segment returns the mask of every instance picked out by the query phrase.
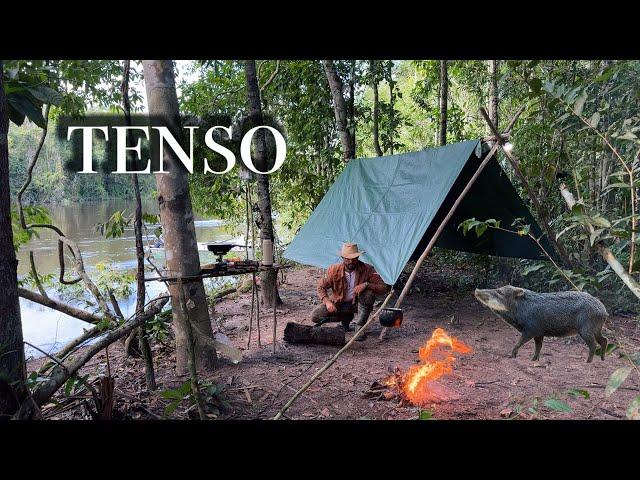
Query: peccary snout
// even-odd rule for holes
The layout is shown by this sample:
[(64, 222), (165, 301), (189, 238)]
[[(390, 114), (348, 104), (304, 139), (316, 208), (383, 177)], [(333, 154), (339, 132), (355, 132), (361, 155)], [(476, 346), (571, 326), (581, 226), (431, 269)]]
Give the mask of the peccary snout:
[(538, 360), (544, 336), (555, 336), (559, 337), (579, 334), (590, 348), (587, 362), (591, 362), (598, 343), (601, 348), (600, 358), (604, 361), (607, 339), (602, 335), (601, 328), (608, 316), (604, 306), (599, 300), (585, 292), (576, 292), (540, 293), (509, 285), (496, 289), (475, 289), (475, 298), (497, 314), (510, 325), (521, 332), (521, 338), (510, 354), (513, 359), (516, 355), (519, 348), (531, 339), (535, 340), (535, 352), (532, 360)]

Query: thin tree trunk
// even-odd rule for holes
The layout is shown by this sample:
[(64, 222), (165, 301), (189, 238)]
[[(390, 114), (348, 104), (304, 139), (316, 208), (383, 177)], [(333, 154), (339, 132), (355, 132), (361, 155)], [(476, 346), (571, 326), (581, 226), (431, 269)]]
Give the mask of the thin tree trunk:
[(356, 133), (355, 110), (355, 94), (356, 72), (356, 60), (351, 60), (350, 68), (349, 87), (349, 98), (347, 106), (347, 129), (350, 134), (352, 145), (354, 158), (355, 158), (356, 146)]
[[(269, 176), (265, 174), (257, 174), (257, 183), (258, 205), (261, 214), (260, 237), (263, 242), (266, 238), (275, 244), (269, 186)], [(249, 115), (255, 119), (255, 125), (263, 124), (262, 108), (256, 70), (255, 60), (245, 60), (245, 71), (247, 83), (247, 92)], [(282, 304), (277, 288), (277, 272), (272, 268), (261, 273), (262, 299), (263, 305), (270, 307)], [(259, 171), (268, 171), (267, 156), (264, 130), (259, 130), (256, 134), (256, 166)]]
[(446, 145), (447, 141), (447, 118), (448, 96), (448, 60), (440, 60), (440, 89), (439, 110), (440, 114), (439, 123), (439, 145)]
[[(638, 212), (640, 212), (640, 189), (634, 185), (635, 181), (630, 178), (630, 188), (632, 188), (634, 193), (633, 197), (631, 201), (635, 203), (634, 214), (631, 220), (631, 229), (632, 231), (629, 264), (628, 270), (629, 274), (633, 274), (636, 254), (635, 253), (635, 245), (636, 231), (638, 228)], [(634, 175), (637, 172), (640, 165), (640, 151), (638, 151), (632, 164), (632, 171)]]
[[(136, 311), (140, 316), (144, 310), (146, 289), (144, 279), (145, 274), (144, 265), (144, 249), (142, 237), (142, 210), (140, 190), (137, 174), (131, 174), (132, 187), (134, 191), (136, 204), (134, 222), (134, 228), (136, 248), (137, 265), (136, 278), (137, 288)], [(145, 362), (145, 375), (146, 385), (148, 390), (155, 390), (156, 386), (152, 355), (144, 323), (136, 331), (138, 338), (138, 345)], [(130, 60), (124, 60), (122, 91), (125, 122), (127, 126), (131, 126), (131, 122), (130, 105), (128, 93)]]
[(351, 135), (347, 127), (347, 114), (346, 103), (343, 96), (343, 85), (342, 81), (337, 73), (335, 66), (332, 60), (322, 60), (323, 65), (332, 95), (334, 107), (334, 111), (336, 122), (336, 127), (339, 133), (343, 149), (343, 157), (346, 163), (351, 159), (355, 158), (355, 145)]
[(389, 136), (390, 154), (393, 155), (394, 153), (394, 137), (395, 115), (395, 108), (394, 87), (395, 83), (393, 80), (393, 74), (392, 70), (393, 66), (393, 61), (389, 60), (388, 63), (388, 79), (389, 85), (390, 103)]
[(5, 415), (13, 415), (27, 396), (26, 385), (26, 371), (19, 299), (17, 289), (17, 262), (14, 248), (11, 218), (10, 203), (8, 138), (9, 121), (7, 101), (4, 93), (3, 70), (3, 63), (0, 59), (0, 293), (0, 419)]
[(373, 91), (373, 141), (377, 156), (379, 157), (384, 156), (379, 141), (379, 106), (378, 83), (376, 64), (375, 60), (371, 60), (370, 63), (371, 87)]
[[(171, 275), (188, 276), (196, 276), (200, 274), (201, 269), (197, 246), (193, 214), (188, 182), (188, 174), (175, 154), (170, 148), (164, 148), (164, 161), (169, 173), (155, 173), (161, 224), (164, 232), (167, 267)], [(208, 338), (213, 339), (212, 329), (203, 282), (200, 280), (184, 283), (184, 292), (188, 312), (186, 317), (179, 308), (180, 297), (179, 286), (175, 283), (169, 283), (168, 288), (172, 298), (173, 323), (176, 339), (176, 369), (179, 374), (187, 373), (188, 366), (188, 335), (186, 322), (191, 321), (196, 331)], [(173, 60), (144, 60), (143, 66), (149, 114), (163, 120), (177, 141), (181, 142), (182, 138), (173, 67)], [(195, 354), (198, 367), (213, 368), (217, 361), (216, 350), (196, 336)]]
[[(499, 60), (489, 60), (488, 63), (489, 77), (490, 75), (488, 94), (488, 111), (490, 119), (499, 131), (498, 100), (498, 78)], [(488, 134), (492, 134), (489, 130)]]

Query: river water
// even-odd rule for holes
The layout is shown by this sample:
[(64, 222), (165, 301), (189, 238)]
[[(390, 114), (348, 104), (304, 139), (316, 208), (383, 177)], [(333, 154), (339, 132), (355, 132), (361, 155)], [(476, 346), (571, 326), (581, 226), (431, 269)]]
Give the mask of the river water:
[[(106, 222), (115, 211), (125, 209), (128, 215), (134, 211), (134, 201), (110, 200), (97, 202), (85, 202), (68, 205), (55, 205), (47, 207), (53, 222), (70, 238), (77, 242), (87, 271), (92, 278), (103, 265), (116, 270), (134, 270), (136, 266), (135, 241), (133, 227), (126, 229), (122, 237), (107, 239), (96, 231), (96, 224)], [(38, 348), (25, 345), (25, 354), (33, 359), (44, 355), (38, 349), (52, 354), (63, 345), (81, 334), (92, 325), (20, 297), (21, 314), (24, 340)], [(40, 238), (34, 238), (18, 252), (18, 275), (20, 279), (30, 271), (29, 250), (33, 251), (36, 268), (40, 276), (50, 274), (58, 277), (58, 260), (56, 235), (51, 231), (39, 229)], [(197, 242), (205, 242), (227, 240), (235, 237), (225, 231), (221, 221), (196, 216), (195, 222)], [(131, 284), (132, 295), (117, 300), (126, 318), (135, 312), (135, 284)], [(163, 282), (147, 282), (147, 301), (166, 290)], [(158, 214), (158, 207), (155, 201), (143, 202), (143, 213)], [(164, 265), (164, 250), (153, 251), (153, 262), (161, 269)], [(65, 279), (76, 278), (73, 266), (67, 255)], [(216, 258), (209, 252), (200, 252), (201, 263), (214, 262)], [(48, 295), (53, 298), (60, 298), (53, 288), (46, 288)], [(80, 308), (88, 309), (86, 304), (74, 303)], [(157, 276), (154, 272), (146, 272), (146, 277)], [(150, 230), (150, 238), (156, 238)], [(33, 286), (24, 286), (35, 291)]]

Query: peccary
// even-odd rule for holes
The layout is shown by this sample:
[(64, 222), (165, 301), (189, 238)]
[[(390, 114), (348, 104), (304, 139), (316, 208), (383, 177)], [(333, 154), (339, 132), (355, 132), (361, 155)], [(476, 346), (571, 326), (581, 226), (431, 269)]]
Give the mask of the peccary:
[(515, 358), (519, 348), (531, 339), (535, 339), (535, 352), (532, 360), (538, 360), (544, 336), (562, 337), (579, 334), (590, 348), (587, 363), (591, 362), (596, 351), (596, 342), (601, 346), (600, 356), (604, 361), (607, 342), (601, 331), (603, 324), (608, 317), (606, 309), (599, 300), (587, 293), (574, 291), (554, 293), (539, 293), (526, 289), (507, 285), (497, 289), (475, 289), (476, 299), (500, 316), (509, 324), (521, 332), (521, 338), (511, 352), (511, 358)]

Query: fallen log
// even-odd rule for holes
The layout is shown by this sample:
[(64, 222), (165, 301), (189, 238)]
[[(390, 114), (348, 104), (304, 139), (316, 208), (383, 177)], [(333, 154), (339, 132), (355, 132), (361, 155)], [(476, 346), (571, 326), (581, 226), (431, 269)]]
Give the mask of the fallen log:
[(345, 331), (341, 328), (323, 327), (319, 327), (299, 324), (294, 322), (288, 322), (285, 328), (284, 335), (284, 339), (287, 343), (296, 344), (316, 344), (323, 345), (344, 346), (346, 342), (345, 339)]

